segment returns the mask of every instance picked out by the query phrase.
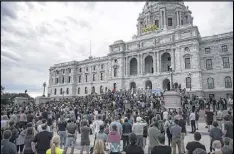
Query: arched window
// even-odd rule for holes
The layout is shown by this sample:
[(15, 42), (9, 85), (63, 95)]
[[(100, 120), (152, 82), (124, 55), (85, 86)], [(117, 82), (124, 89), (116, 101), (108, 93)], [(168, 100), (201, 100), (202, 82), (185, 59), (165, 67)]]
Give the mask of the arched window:
[(78, 88), (78, 94), (80, 94), (80, 88)]
[(208, 89), (214, 89), (214, 79), (213, 78), (209, 78), (207, 79)]
[(232, 84), (231, 77), (227, 76), (226, 78), (225, 76), (225, 88), (232, 88)]
[(186, 79), (186, 88), (191, 88), (191, 79), (192, 78), (188, 77)]
[(60, 95), (64, 94), (63, 93), (63, 91), (61, 87), (60, 89)]
[(87, 87), (85, 87), (85, 94), (89, 93), (88, 92)]
[(93, 86), (92, 89), (92, 93), (95, 93), (95, 86)]
[(69, 94), (69, 88), (66, 89), (66, 94)]
[(56, 95), (57, 91), (56, 93), (56, 89), (54, 89), (54, 95)]
[(105, 92), (107, 92), (108, 88), (106, 86), (105, 88)]
[(100, 86), (100, 93), (103, 93), (103, 88), (104, 87)]
[(114, 68), (114, 77), (117, 77), (117, 68)]

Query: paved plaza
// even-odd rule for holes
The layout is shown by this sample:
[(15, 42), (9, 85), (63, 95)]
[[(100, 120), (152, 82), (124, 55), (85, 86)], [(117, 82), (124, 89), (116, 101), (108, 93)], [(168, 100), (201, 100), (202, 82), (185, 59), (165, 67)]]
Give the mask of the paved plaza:
[[(202, 137), (200, 142), (206, 146), (206, 150), (208, 151), (210, 146), (210, 139), (208, 129), (204, 127), (206, 126), (204, 122), (201, 122), (198, 124), (199, 130), (196, 130), (201, 133)], [(193, 135), (194, 134), (190, 133), (191, 131), (191, 127), (189, 126), (187, 126), (187, 135), (185, 137), (185, 146), (186, 148), (187, 143), (194, 140)], [(74, 154), (76, 154), (80, 153), (80, 152), (79, 148), (80, 149), (79, 145), (80, 141), (80, 133), (77, 138), (77, 145), (75, 149)], [(92, 146), (93, 146), (94, 140), (94, 135), (90, 135), (91, 145)], [(147, 139), (147, 144), (144, 150), (145, 152), (145, 154), (148, 154), (148, 150), (147, 149), (148, 145), (148, 141)], [(167, 136), (166, 138), (166, 145), (168, 145)], [(70, 149), (69, 148), (67, 154), (71, 153), (70, 152)], [(122, 141), (121, 140), (121, 145), (123, 145)], [(121, 148), (122, 150), (122, 147)]]

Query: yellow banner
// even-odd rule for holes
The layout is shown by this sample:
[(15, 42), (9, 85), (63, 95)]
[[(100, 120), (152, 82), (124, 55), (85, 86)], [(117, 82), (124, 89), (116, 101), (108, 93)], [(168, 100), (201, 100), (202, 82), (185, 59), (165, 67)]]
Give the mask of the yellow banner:
[(142, 29), (144, 33), (145, 32), (148, 32), (157, 30), (159, 28), (157, 26), (152, 24), (153, 25), (148, 25)]

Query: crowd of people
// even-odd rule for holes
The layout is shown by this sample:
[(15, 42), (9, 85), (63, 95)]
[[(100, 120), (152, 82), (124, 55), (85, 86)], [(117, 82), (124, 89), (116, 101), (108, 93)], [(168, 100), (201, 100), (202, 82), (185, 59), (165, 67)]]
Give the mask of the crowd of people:
[[(6, 105), (1, 108), (1, 153), (6, 154), (67, 154), (69, 148), (71, 154), (74, 154), (75, 148), (79, 148), (81, 154), (84, 152), (94, 154), (102, 154), (106, 153), (115, 154), (144, 154), (146, 150), (148, 154), (182, 154), (186, 153), (191, 154), (204, 154), (208, 152), (216, 154), (229, 154), (233, 153), (233, 128), (232, 103), (232, 97), (228, 100), (221, 98), (217, 102), (213, 99), (200, 98), (196, 96), (189, 97), (182, 95), (181, 108), (175, 109), (166, 109), (163, 95), (147, 94), (149, 93), (134, 94), (129, 91), (120, 91), (112, 92), (110, 91), (103, 94), (93, 94), (73, 99), (64, 99), (57, 101), (55, 100), (37, 105), (33, 102), (26, 102), (22, 104)], [(205, 110), (205, 118), (210, 138), (210, 149), (207, 149), (200, 141), (203, 135), (198, 132), (199, 110)], [(186, 128), (187, 124), (191, 126), (191, 132), (194, 136), (194, 141), (189, 142), (185, 145), (184, 139), (188, 131)], [(90, 139), (93, 134), (94, 138), (94, 144)], [(227, 110), (227, 115), (223, 112)], [(167, 138), (168, 143), (165, 142)]]

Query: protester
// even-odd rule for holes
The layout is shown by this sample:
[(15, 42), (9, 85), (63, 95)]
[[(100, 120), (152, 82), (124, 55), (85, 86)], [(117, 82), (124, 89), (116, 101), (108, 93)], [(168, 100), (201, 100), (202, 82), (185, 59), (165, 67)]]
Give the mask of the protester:
[(36, 135), (33, 140), (34, 145), (36, 142), (36, 148), (35, 146), (36, 150), (35, 148), (36, 151), (33, 152), (36, 152), (38, 154), (45, 154), (46, 152), (50, 147), (50, 142), (52, 138), (53, 134), (50, 132), (46, 131), (47, 127), (47, 124), (42, 125), (42, 131), (36, 134)]
[(196, 148), (200, 148), (206, 151), (206, 149), (204, 145), (199, 142), (201, 138), (201, 134), (199, 132), (195, 132), (194, 135), (194, 141), (188, 142), (186, 146), (187, 152), (189, 154), (193, 154), (193, 152)]
[(56, 135), (56, 137), (55, 135), (52, 139), (52, 144), (51, 148), (46, 151), (46, 154), (63, 154), (63, 149), (61, 149), (59, 148), (60, 144), (60, 137)]
[(1, 153), (4, 154), (17, 154), (17, 149), (15, 144), (9, 141), (12, 135), (12, 132), (10, 130), (6, 130), (5, 132), (4, 130), (3, 136), (3, 140), (1, 140)]
[(164, 125), (164, 129), (167, 135), (168, 139), (168, 145), (170, 146), (171, 141), (172, 139), (172, 135), (170, 129), (174, 124), (174, 123), (171, 116), (169, 116), (169, 117), (166, 121)]
[(219, 127), (218, 129), (218, 124), (215, 120), (213, 123), (213, 127), (215, 127), (211, 129), (210, 132), (211, 141), (210, 142), (210, 152), (211, 152), (215, 149), (212, 149), (212, 144), (216, 139), (216, 141), (220, 141), (220, 142), (223, 146), (223, 142), (222, 138), (223, 134), (221, 129)]
[(34, 134), (34, 130), (33, 127), (28, 127), (30, 128), (27, 128), (24, 140), (24, 149), (23, 147), (24, 151), (23, 149), (23, 154), (35, 154), (33, 150), (32, 143), (35, 136)]
[(172, 136), (172, 148), (173, 154), (176, 154), (176, 145), (178, 148), (178, 152), (179, 154), (183, 153), (181, 151), (181, 133), (182, 129), (178, 124), (179, 122), (176, 118), (174, 122), (176, 124), (170, 128), (170, 129)]
[(68, 147), (71, 147), (71, 154), (75, 153), (74, 152), (75, 145), (77, 137), (77, 125), (75, 123), (75, 119), (70, 119), (72, 120), (68, 120), (68, 123), (66, 128), (67, 132), (66, 144), (64, 150), (64, 154), (66, 154)]
[(158, 137), (159, 137), (161, 133), (159, 129), (158, 128), (158, 121), (155, 121), (152, 126), (148, 129), (148, 138), (149, 142), (148, 149), (148, 153), (149, 151), (150, 153), (153, 148), (154, 147), (160, 144), (159, 143)]
[(144, 152), (142, 148), (140, 146), (136, 145), (137, 139), (137, 137), (135, 133), (131, 133), (129, 136), (129, 138), (130, 144), (125, 147), (122, 153), (123, 154), (144, 154)]
[(81, 128), (81, 152), (79, 153), (83, 154), (84, 149), (86, 152), (87, 153), (89, 153), (90, 144), (90, 140), (89, 136), (90, 132), (90, 127), (89, 129), (87, 121), (83, 121), (83, 126)]
[(124, 120), (124, 124), (122, 125), (123, 131), (123, 136), (122, 134), (123, 140), (123, 149), (127, 146), (129, 145), (129, 135), (130, 135), (132, 131), (132, 126), (130, 122), (129, 124), (129, 120), (127, 118)]
[(63, 148), (64, 147), (66, 143), (66, 139), (67, 135), (66, 130), (67, 123), (63, 117), (61, 117), (57, 124), (57, 131), (59, 132), (57, 132), (60, 137), (60, 148)]
[(143, 150), (143, 130), (146, 125), (147, 127), (147, 122), (143, 121), (145, 122), (142, 122), (142, 118), (141, 117), (137, 117), (136, 119), (136, 123), (134, 123), (132, 128), (132, 132), (136, 134), (137, 138), (137, 143), (135, 144), (139, 145)]
[(119, 154), (120, 152), (120, 143), (121, 137), (117, 129), (117, 127), (114, 123), (112, 126), (112, 128), (108, 135), (108, 140), (107, 140), (110, 145), (110, 154)]
[(104, 147), (104, 143), (100, 140), (96, 140), (95, 145), (93, 151), (93, 153), (91, 154), (105, 154)]
[(159, 144), (153, 147), (151, 151), (151, 154), (171, 154), (171, 150), (172, 151), (170, 146), (165, 145), (165, 135), (160, 134), (158, 137)]

